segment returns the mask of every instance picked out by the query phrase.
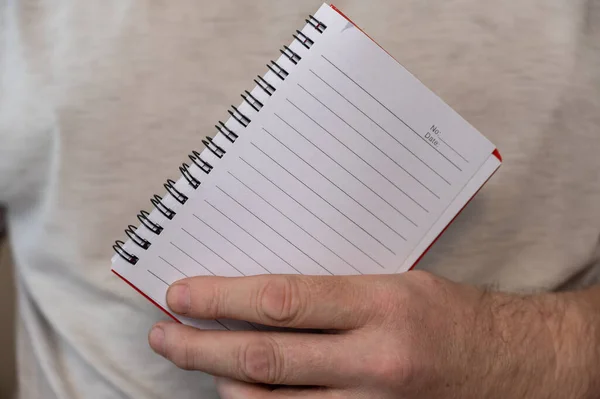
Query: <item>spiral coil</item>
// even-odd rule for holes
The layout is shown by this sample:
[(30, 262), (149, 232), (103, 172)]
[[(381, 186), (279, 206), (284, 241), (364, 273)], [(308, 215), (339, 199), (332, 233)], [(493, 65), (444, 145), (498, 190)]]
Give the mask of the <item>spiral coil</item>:
[[(263, 105), (264, 106), (262, 102), (260, 101), (253, 95), (247, 90), (245, 90), (246, 95), (242, 94), (241, 95), (241, 96), (247, 104), (249, 104), (252, 108), (258, 112), (262, 109)], [(219, 127), (217, 127), (219, 130), (220, 131)]]
[(310, 49), (314, 43), (314, 41), (309, 37), (299, 30), (296, 31), (297, 34), (292, 36), (296, 39), (296, 40), (302, 44), (306, 49)]
[(178, 201), (182, 205), (186, 203), (189, 197), (185, 195), (178, 190), (177, 190), (175, 186), (177, 184), (173, 180), (169, 179), (164, 185), (165, 188), (170, 195)]
[(124, 249), (125, 244), (124, 242), (119, 240), (113, 246), (114, 251), (121, 257), (129, 263), (133, 265), (136, 265), (139, 260), (140, 259), (136, 256), (130, 253)]
[(320, 33), (324, 33), (327, 28), (327, 26), (320, 21), (316, 19), (313, 15), (309, 15), (309, 19), (304, 20)]
[(280, 52), (290, 60), (293, 64), (297, 65), (301, 60), (302, 59), (300, 55), (299, 55), (288, 47), (289, 46), (284, 46), (284, 49), (280, 50)]
[(271, 64), (267, 64), (267, 66), (271, 72), (273, 72), (277, 77), (283, 81), (289, 76), (289, 73), (277, 63), (273, 61), (271, 61), (270, 60)]
[[(148, 250), (152, 245), (150, 241), (138, 233), (138, 228), (130, 224), (125, 232), (130, 241), (143, 250)], [(143, 210), (136, 216), (140, 223), (148, 230), (155, 235), (159, 235), (164, 231), (164, 227), (150, 218), (150, 214)], [(158, 195), (154, 195), (151, 202), (155, 209), (161, 213), (167, 220), (171, 220), (178, 214), (175, 210), (166, 205), (162, 197)], [(190, 198), (176, 187), (176, 181), (169, 179), (164, 185), (167, 192), (178, 204), (184, 205)], [(132, 265), (136, 265), (140, 258), (125, 248), (125, 242), (118, 240), (113, 247), (114, 251), (123, 259)], [(201, 181), (192, 173), (190, 164), (184, 163), (179, 167), (180, 173), (194, 191), (201, 186)], [(203, 159), (198, 151), (194, 151), (188, 156), (194, 166), (195, 166), (207, 175), (211, 173), (214, 168), (212, 164)], [(224, 158), (227, 150), (215, 142), (212, 137), (208, 136), (201, 143), (218, 159)], [(232, 105), (228, 112), (232, 119), (242, 127), (247, 128), (252, 121), (250, 117)], [(245, 103), (258, 113), (264, 107), (264, 103), (246, 89), (242, 96)], [(220, 134), (233, 144), (240, 136), (220, 120), (215, 127)], [(277, 91), (276, 87), (259, 74), (255, 80), (256, 86), (270, 97)], [(271, 60), (267, 67), (279, 80), (284, 81), (291, 74), (277, 62)], [(308, 50), (315, 44), (314, 40), (298, 29), (292, 37)], [(280, 51), (293, 65), (297, 65), (303, 58), (288, 46), (284, 46)], [(319, 34), (323, 34), (327, 28), (325, 24), (311, 15), (304, 21)]]
[(151, 243), (137, 234), (137, 227), (133, 226), (134, 225), (129, 225), (127, 229), (125, 231), (127, 235), (130, 239), (132, 241), (140, 247), (145, 250), (147, 250), (151, 245)]
[(231, 106), (233, 110), (227, 110), (231, 117), (232, 117), (240, 124), (245, 128), (250, 124), (251, 120), (251, 119), (241, 112), (240, 112), (238, 108), (232, 105), (233, 106)]
[(276, 88), (266, 81), (263, 77), (259, 75), (258, 80), (254, 79), (254, 81), (260, 89), (261, 88), (267, 95), (271, 96), (275, 93), (276, 89)]

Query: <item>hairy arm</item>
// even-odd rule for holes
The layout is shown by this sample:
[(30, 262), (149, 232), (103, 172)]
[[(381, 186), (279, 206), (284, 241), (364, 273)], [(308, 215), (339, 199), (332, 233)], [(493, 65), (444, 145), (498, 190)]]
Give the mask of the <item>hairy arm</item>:
[[(555, 348), (559, 354), (560, 363), (558, 367), (558, 372), (564, 374), (565, 380), (574, 382), (574, 397), (580, 395), (585, 398), (596, 399), (600, 397), (600, 284), (583, 291), (557, 294), (557, 298), (546, 299), (550, 303), (545, 316), (550, 329), (554, 331)], [(560, 302), (564, 304), (555, 305), (562, 313), (562, 317), (553, 317), (551, 313), (552, 309), (552, 302)]]
[[(490, 337), (495, 355), (489, 374), (494, 376), (496, 381), (503, 381), (504, 389), (525, 398), (563, 398), (596, 399), (600, 397), (600, 285), (585, 290), (559, 293), (547, 293), (535, 295), (521, 296), (499, 293), (486, 293), (486, 299), (482, 301), (482, 307), (489, 310), (493, 332)], [(481, 323), (485, 327), (491, 324)], [(497, 384), (493, 389), (498, 389)]]

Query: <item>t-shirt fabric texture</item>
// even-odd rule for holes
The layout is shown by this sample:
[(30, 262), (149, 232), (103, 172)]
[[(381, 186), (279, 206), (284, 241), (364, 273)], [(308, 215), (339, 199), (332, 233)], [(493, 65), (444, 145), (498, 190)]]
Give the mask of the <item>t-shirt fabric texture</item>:
[[(150, 209), (150, 194), (161, 192), (164, 180), (179, 177), (178, 167), (192, 150), (200, 150), (202, 136), (214, 134), (213, 124), (226, 116), (226, 107), (239, 101), (239, 92), (252, 87), (252, 79), (265, 71), (265, 66), (322, 0), (218, 0), (155, 1), (151, 0), (11, 0), (0, 2), (0, 203), (8, 208), (8, 226), (14, 254), (18, 292), (18, 344), (21, 397), (50, 399), (145, 398), (217, 398), (210, 376), (179, 370), (150, 350), (145, 337), (151, 325), (165, 316), (110, 272), (111, 247), (142, 208)], [(457, 281), (519, 292), (544, 291), (586, 286), (599, 281), (600, 183), (600, 0), (432, 0), (339, 0), (338, 5), (405, 66), (500, 148), (505, 164), (417, 266)]]

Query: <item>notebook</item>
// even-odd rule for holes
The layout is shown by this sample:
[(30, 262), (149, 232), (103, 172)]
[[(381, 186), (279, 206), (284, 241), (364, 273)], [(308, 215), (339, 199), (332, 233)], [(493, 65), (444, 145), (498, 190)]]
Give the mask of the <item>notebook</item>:
[(279, 59), (269, 62), (266, 74), (257, 76), (252, 90), (243, 92), (241, 105), (229, 108), (227, 121), (216, 124), (216, 134), (203, 140), (203, 151), (193, 150), (180, 169), (181, 178), (164, 183), (164, 194), (152, 197), (153, 211), (138, 214), (139, 225), (126, 228), (127, 242), (117, 241), (111, 270), (179, 322), (205, 329), (248, 329), (248, 323), (228, 320), (202, 321), (189, 319), (170, 313), (164, 297), (170, 284), (190, 276), (244, 276), (266, 274), (342, 275), (401, 273), (411, 269), (463, 208), (501, 165), (501, 157), (495, 146), (412, 75), (335, 7), (324, 4), (281, 50)]

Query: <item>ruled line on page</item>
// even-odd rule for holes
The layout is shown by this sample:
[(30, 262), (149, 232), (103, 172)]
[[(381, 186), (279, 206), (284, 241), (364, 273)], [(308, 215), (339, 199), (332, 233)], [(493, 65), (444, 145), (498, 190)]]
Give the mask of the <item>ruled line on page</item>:
[(379, 100), (353, 79), (345, 72), (323, 55), (320, 56), (324, 59), (345, 76), (363, 91), (384, 108), (393, 116), (398, 120), (418, 137), (426, 143), (429, 147), (433, 149), (447, 161), (453, 166), (457, 169), (462, 172), (463, 170), (445, 155), (418, 133), (409, 125), (401, 118)]
[[(265, 244), (232, 219), (211, 203), (205, 199), (205, 202), (222, 215), (251, 237), (257, 242), (274, 255), (289, 266), (298, 273), (302, 275), (302, 273), (272, 249)], [(270, 270), (269, 273), (273, 273)]]
[(243, 276), (247, 276), (245, 274), (215, 251), (211, 248), (208, 246), (197, 237), (184, 228), (182, 226), (181, 229), (183, 231), (195, 240), (206, 248), (212, 253), (225, 262)]
[(436, 137), (439, 139), (449, 148), (461, 158), (467, 163), (470, 163), (468, 159), (467, 159), (463, 156), (448, 143), (439, 135)]
[[(208, 246), (194, 235), (185, 229), (186, 228), (181, 227), (181, 230), (188, 234), (191, 237), (201, 244), (210, 251), (234, 269), (239, 272), (242, 276), (246, 276), (246, 275), (216, 252), (211, 248)], [(249, 322), (245, 322), (250, 325), (252, 328), (256, 330), (256, 327)], [(229, 330), (230, 329), (217, 320), (214, 320), (228, 329)], [(209, 270), (210, 274), (217, 275), (213, 273)]]
[(375, 120), (359, 107), (351, 101), (339, 91), (317, 74), (314, 70), (310, 69), (310, 72), (320, 80), (332, 90), (361, 113), (390, 137), (430, 170), (447, 184), (451, 186), (453, 184), (443, 176), (406, 146), (405, 144), (400, 141), (379, 123)]
[(331, 275), (334, 275), (329, 270), (303, 250), (263, 220), (253, 212), (247, 208), (232, 196), (220, 187), (221, 186), (216, 185), (215, 187), (225, 194), (225, 195), (231, 199), (253, 216), (263, 224), (278, 235), (304, 255), (309, 259), (319, 266), (324, 270)]
[(218, 320), (213, 320), (217, 323), (226, 329), (226, 330), (231, 331), (229, 327), (228, 327), (224, 324)]
[(204, 269), (210, 274), (214, 276), (215, 275), (210, 269), (205, 266), (199, 261), (189, 254), (182, 249), (171, 241), (170, 244), (192, 260), (199, 265)]
[(226, 329), (226, 330), (231, 331), (229, 327), (228, 327), (224, 324), (218, 320), (213, 320), (217, 323)]
[(183, 273), (180, 269), (175, 266), (170, 262), (165, 259), (161, 256), (158, 256), (158, 258), (162, 260), (165, 263), (170, 266), (175, 270), (179, 272), (181, 274), (187, 278), (188, 277), (190, 277), (187, 274)]
[(157, 275), (153, 272), (147, 269), (147, 272), (163, 283), (168, 286), (170, 286), (170, 284), (168, 283), (163, 279)]
[(405, 241), (407, 241), (406, 237), (390, 226), (382, 220), (365, 206), (344, 190), (303, 158), (297, 153), (284, 143), (282, 142), (271, 133), (263, 127), (262, 129), (274, 139), (281, 145), (294, 155), (300, 160), (316, 172), (325, 179), (332, 185), (367, 212), (399, 237)]
[[(303, 87), (302, 85), (298, 84), (298, 86), (308, 94), (315, 100), (345, 124), (353, 130), (358, 134), (373, 147), (379, 151), (383, 155), (391, 161), (405, 173), (409, 176), (420, 185), (428, 191), (438, 199), (441, 197), (437, 194), (429, 187), (406, 169), (369, 139), (356, 128), (325, 104), (313, 94)], [(299, 109), (300, 108), (288, 99), (287, 100)]]
[(348, 174), (370, 191), (383, 201), (400, 215), (416, 227), (420, 227), (415, 222), (389, 202), (367, 184), (360, 179), (337, 161), (319, 146), (305, 136), (297, 129), (279, 115), (277, 113), (273, 114), (293, 130), (306, 141), (319, 151), (326, 156)]
[(233, 246), (245, 255), (259, 266), (268, 273), (272, 273), (258, 261), (251, 256), (234, 243), (222, 234), (197, 215), (193, 213), (193, 216), (208, 227), (214, 232), (220, 236), (230, 244)]
[(293, 220), (287, 215), (282, 211), (276, 207), (253, 189), (250, 187), (239, 178), (229, 171), (228, 173), (250, 191), (256, 195), (273, 209), (275, 210), (303, 231), (310, 237), (334, 255), (345, 263), (350, 267), (360, 274), (362, 274), (358, 269), (318, 239), (312, 234), (305, 229)]
[(291, 199), (318, 220), (359, 251), (375, 263), (382, 268), (385, 267), (350, 240), (341, 233), (326, 222), (284, 190), (272, 180), (270, 179), (255, 167), (243, 158), (241, 156), (240, 159), (255, 171), (266, 180), (268, 181), (280, 191)]
[(323, 201), (345, 218), (357, 227), (391, 253), (395, 255), (395, 253), (379, 240), (348, 216), (328, 201), (309, 186), (304, 182), (275, 160), (252, 142), (250, 142), (253, 146), (279, 166), (303, 185), (316, 195)]
[(291, 101), (288, 98), (287, 101), (302, 113), (324, 131), (357, 157), (392, 185), (405, 196), (422, 209), (429, 214), (430, 211), (396, 184), (376, 168), (359, 155), (347, 145), (340, 140), (327, 129), (320, 124), (313, 118)]

